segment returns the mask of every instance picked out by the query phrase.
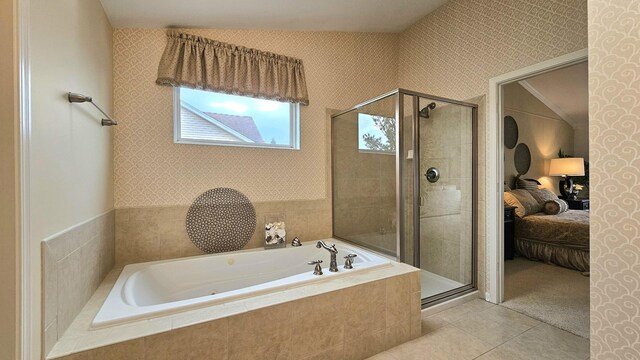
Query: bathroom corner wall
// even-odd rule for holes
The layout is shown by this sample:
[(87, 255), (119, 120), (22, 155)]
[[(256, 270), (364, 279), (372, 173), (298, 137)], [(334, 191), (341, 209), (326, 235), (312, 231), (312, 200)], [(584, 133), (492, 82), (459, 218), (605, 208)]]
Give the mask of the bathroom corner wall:
[[(71, 318), (82, 306), (107, 266), (113, 263), (106, 247), (113, 246), (113, 230), (100, 230), (113, 227), (113, 214), (107, 215), (113, 208), (113, 128), (100, 126), (102, 114), (89, 104), (70, 104), (66, 97), (66, 92), (78, 92), (89, 96), (108, 113), (112, 114), (113, 74), (112, 28), (99, 0), (67, 0), (63, 1), (31, 0), (29, 4), (30, 69), (31, 81), (31, 129), (29, 147), (30, 182), (29, 186), (30, 212), (28, 221), (31, 246), (31, 272), (36, 286), (31, 295), (49, 305), (43, 310), (39, 304), (30, 309), (35, 325), (30, 338), (33, 345), (31, 352), (33, 358), (40, 358), (52, 345), (56, 337), (61, 335)], [(50, 259), (42, 242), (47, 238), (49, 246), (57, 247), (58, 242), (65, 249), (56, 253), (56, 257)], [(52, 307), (52, 299), (57, 299), (57, 307)], [(105, 222), (99, 226), (92, 221)]]
[(115, 264), (115, 210), (106, 213), (54, 236), (42, 242), (43, 314), (44, 337), (43, 348), (46, 354), (63, 334), (105, 277)]
[[(401, 33), (399, 49), (399, 87), (455, 99), (467, 99), (486, 95), (490, 78), (530, 65), (582, 49), (587, 48), (587, 0), (514, 1), (506, 0), (484, 1), (451, 0), (446, 3)], [(486, 136), (486, 115), (479, 114), (478, 186), (478, 243), (478, 287), (483, 298), (485, 290), (484, 249), (485, 164)], [(415, 49), (422, 49), (429, 56), (418, 56)]]
[(186, 209), (196, 197), (206, 190), (217, 187), (230, 187), (242, 192), (256, 205), (258, 226), (248, 247), (262, 247), (262, 229), (265, 213), (286, 213), (288, 237), (299, 236), (303, 242), (331, 236), (329, 109), (344, 109), (397, 87), (398, 34), (325, 32), (189, 29), (184, 31), (208, 38), (300, 58), (304, 61), (310, 104), (300, 107), (301, 150), (268, 149), (178, 144), (173, 143), (173, 88), (155, 84), (159, 61), (166, 44), (166, 29), (115, 29), (113, 34), (114, 50), (114, 111), (119, 123), (115, 133), (115, 185), (117, 262), (124, 263), (200, 254), (188, 240), (184, 225)]

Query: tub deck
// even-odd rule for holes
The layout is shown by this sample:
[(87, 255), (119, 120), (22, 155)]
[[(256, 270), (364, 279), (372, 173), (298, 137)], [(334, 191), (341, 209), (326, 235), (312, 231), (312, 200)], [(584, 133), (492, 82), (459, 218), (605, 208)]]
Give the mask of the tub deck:
[[(347, 293), (336, 293), (355, 287), (366, 289), (360, 285), (375, 283), (375, 288), (387, 289), (379, 296), (372, 296), (366, 301), (382, 301), (382, 311), (387, 313), (381, 326), (376, 325), (376, 335), (388, 340), (369, 339), (372, 343), (388, 348), (416, 337), (420, 336), (420, 297), (419, 270), (411, 266), (392, 261), (390, 265), (335, 278), (330, 281), (316, 282), (306, 286), (301, 286), (200, 308), (154, 318), (134, 321), (101, 329), (91, 329), (92, 322), (117, 280), (123, 268), (115, 268), (110, 272), (89, 301), (64, 334), (55, 345), (46, 358), (53, 359), (63, 358), (69, 355), (87, 351), (95, 356), (91, 350), (99, 348), (109, 349), (115, 344), (132, 344), (135, 339), (150, 339), (163, 334), (173, 334), (176, 329), (193, 328), (197, 324), (216, 324), (218, 320), (250, 313), (259, 313), (263, 310), (276, 309), (284, 309), (288, 317), (299, 306), (304, 306), (308, 302), (294, 303), (307, 298), (325, 296), (330, 304), (335, 299), (342, 299)], [(379, 314), (367, 315), (353, 313), (353, 311), (368, 311), (362, 306), (357, 307), (359, 301), (339, 301), (336, 306), (345, 308), (345, 312), (341, 312), (339, 316), (368, 319), (380, 318)], [(337, 324), (328, 324), (320, 319), (315, 321), (321, 326), (331, 325), (341, 328), (350, 326), (346, 318), (334, 319)], [(349, 306), (356, 306), (356, 310), (346, 311)], [(396, 300), (404, 304), (400, 310)], [(334, 311), (330, 308), (326, 308), (328, 314)], [(358, 295), (352, 292), (348, 292), (351, 297)], [(327, 300), (316, 302), (320, 306)], [(399, 321), (399, 317), (406, 318), (407, 321)], [(307, 316), (300, 316), (304, 323)], [(368, 324), (363, 331), (372, 325)], [(361, 351), (371, 351), (365, 348)], [(310, 317), (315, 319), (317, 314)]]

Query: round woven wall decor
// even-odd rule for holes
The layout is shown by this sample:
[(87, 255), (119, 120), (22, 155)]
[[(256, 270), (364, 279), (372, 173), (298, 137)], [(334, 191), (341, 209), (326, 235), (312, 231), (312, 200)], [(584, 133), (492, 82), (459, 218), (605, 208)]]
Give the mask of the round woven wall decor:
[(255, 209), (247, 197), (239, 191), (229, 188), (214, 188), (199, 195), (189, 208), (186, 219), (186, 227), (189, 237), (196, 247), (207, 253), (215, 253), (240, 250), (248, 243), (256, 229), (256, 214)]

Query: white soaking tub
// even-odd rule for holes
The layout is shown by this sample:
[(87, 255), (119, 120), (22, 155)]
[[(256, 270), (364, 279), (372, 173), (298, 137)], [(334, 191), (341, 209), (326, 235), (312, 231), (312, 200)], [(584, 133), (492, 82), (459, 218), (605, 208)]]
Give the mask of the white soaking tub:
[[(338, 272), (329, 272), (330, 256), (328, 250), (315, 248), (317, 241), (304, 242), (303, 246), (269, 250), (254, 249), (180, 259), (134, 264), (125, 266), (111, 291), (91, 324), (92, 329), (184, 311), (198, 307), (203, 307), (274, 292), (315, 282), (326, 281), (358, 272), (390, 265), (390, 260), (365, 249), (333, 239), (324, 239), (328, 246), (335, 242), (337, 250)], [(306, 262), (322, 259), (323, 275), (313, 275), (314, 266)], [(351, 253), (356, 254), (353, 264), (353, 269), (344, 269), (344, 256)]]

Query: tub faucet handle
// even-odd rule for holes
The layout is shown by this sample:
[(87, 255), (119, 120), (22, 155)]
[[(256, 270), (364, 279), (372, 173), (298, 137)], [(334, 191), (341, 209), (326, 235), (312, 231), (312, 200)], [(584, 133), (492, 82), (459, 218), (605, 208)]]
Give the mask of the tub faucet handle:
[(357, 255), (352, 253), (350, 253), (343, 258), (347, 259), (345, 261), (344, 268), (347, 269), (353, 269), (353, 265), (352, 267), (353, 262), (353, 258), (357, 257)]
[(309, 260), (308, 265), (315, 265), (315, 266), (313, 274), (316, 275), (321, 275), (323, 274), (321, 265), (320, 264), (324, 261), (320, 260), (316, 260), (314, 261), (310, 261)]
[(302, 246), (302, 244), (299, 238), (298, 237), (294, 237), (291, 243), (291, 244), (293, 247), (297, 247)]

